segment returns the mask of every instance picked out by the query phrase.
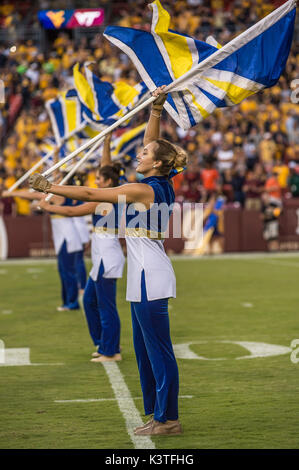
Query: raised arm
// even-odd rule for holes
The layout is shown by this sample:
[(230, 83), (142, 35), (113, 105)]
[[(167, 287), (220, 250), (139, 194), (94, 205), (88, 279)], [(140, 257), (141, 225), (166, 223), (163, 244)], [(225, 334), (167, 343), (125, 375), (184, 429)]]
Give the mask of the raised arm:
[(111, 152), (110, 148), (112, 133), (109, 133), (105, 138), (103, 147), (103, 151), (100, 166), (102, 167), (107, 165), (111, 165)]
[(163, 108), (164, 103), (168, 95), (162, 92), (166, 85), (158, 88), (153, 92), (153, 96), (159, 97), (153, 102), (149, 120), (146, 128), (143, 142), (145, 146), (151, 142), (158, 139), (160, 136), (160, 119)]

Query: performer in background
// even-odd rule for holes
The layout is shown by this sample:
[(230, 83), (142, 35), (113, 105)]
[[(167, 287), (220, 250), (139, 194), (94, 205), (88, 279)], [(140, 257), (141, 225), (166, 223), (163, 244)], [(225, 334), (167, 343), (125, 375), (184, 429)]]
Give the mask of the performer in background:
[[(83, 296), (86, 285), (87, 279), (86, 268), (84, 260), (84, 251), (88, 246), (90, 242), (90, 230), (85, 215), (80, 217), (74, 217), (73, 219), (74, 223), (79, 235), (82, 245), (82, 250), (78, 254), (76, 263), (77, 269), (77, 274), (79, 290), (79, 299)], [(79, 185), (83, 185), (85, 180), (82, 174), (74, 178), (74, 184)], [(81, 201), (74, 201), (76, 207), (84, 203)]]
[[(83, 296), (83, 303), (90, 335), (94, 343), (97, 347), (97, 351), (92, 354), (91, 362), (121, 361), (120, 348), (120, 321), (116, 304), (116, 287), (117, 279), (122, 277), (123, 269), (125, 260), (118, 237), (118, 225), (120, 217), (120, 207), (116, 204), (106, 204), (102, 205), (96, 202), (91, 202), (79, 205), (64, 207), (50, 204), (43, 200), (38, 204), (41, 208), (51, 213), (67, 216), (74, 219), (92, 214), (93, 224), (93, 232), (91, 242), (92, 267)], [(105, 138), (102, 158), (97, 178), (97, 184), (99, 188), (108, 188), (118, 186), (122, 169), (118, 162), (112, 164), (110, 150), (111, 134)]]
[[(160, 117), (166, 96), (161, 88), (154, 92), (155, 96), (161, 95), (154, 102), (144, 138), (144, 147), (137, 157), (138, 165), (136, 170), (145, 177), (138, 183), (125, 184), (119, 187), (95, 189), (84, 187), (72, 187), (53, 185), (41, 175), (36, 174), (30, 178), (30, 184), (34, 189), (86, 201), (109, 202), (116, 205), (120, 196), (125, 198), (128, 205), (126, 211), (126, 237), (128, 264), (127, 300), (131, 302), (134, 347), (139, 371), (145, 411), (146, 416), (153, 414), (153, 418), (143, 426), (135, 429), (135, 435), (170, 435), (182, 433), (181, 425), (178, 419), (178, 400), (179, 382), (178, 369), (170, 336), (168, 309), (168, 298), (176, 296), (176, 284), (175, 275), (170, 261), (165, 252), (163, 245), (163, 238), (167, 228), (175, 197), (172, 185), (169, 179), (173, 173), (179, 172), (186, 165), (186, 154), (182, 149), (165, 140), (160, 138)], [(158, 205), (163, 203), (167, 209), (162, 215)]]
[[(51, 218), (52, 236), (55, 252), (57, 256), (58, 270), (61, 283), (61, 289), (62, 305), (57, 307), (57, 311), (64, 311), (80, 309), (78, 298), (78, 283), (76, 262), (79, 253), (82, 249), (82, 244), (74, 224), (72, 220), (63, 216), (53, 215)], [(18, 197), (33, 201), (44, 199), (39, 193), (33, 192), (26, 189), (11, 191), (4, 191), (1, 197)], [(54, 199), (56, 203), (64, 207), (70, 207), (73, 202), (70, 198), (58, 197)]]

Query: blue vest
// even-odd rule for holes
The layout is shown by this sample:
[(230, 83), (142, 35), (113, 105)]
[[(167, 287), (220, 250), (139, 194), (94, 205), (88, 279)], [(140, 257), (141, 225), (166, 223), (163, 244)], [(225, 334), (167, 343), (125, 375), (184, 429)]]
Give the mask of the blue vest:
[(102, 214), (93, 214), (92, 217), (92, 222), (94, 227), (102, 227), (110, 229), (114, 229), (118, 231), (121, 214), (123, 207), (120, 203), (120, 205), (116, 204), (113, 204), (113, 210), (106, 215)]
[[(175, 196), (173, 188), (166, 177), (162, 176), (151, 176), (141, 180), (140, 183), (148, 184), (154, 189), (154, 204), (151, 208), (144, 212), (135, 211), (133, 204), (127, 205), (126, 212), (126, 229), (136, 229), (137, 232), (140, 232), (141, 236), (146, 236), (149, 238), (164, 238), (163, 235), (167, 229), (172, 210), (171, 206), (175, 200)], [(130, 234), (127, 230), (127, 234), (130, 235)], [(150, 232), (154, 232), (151, 235)]]

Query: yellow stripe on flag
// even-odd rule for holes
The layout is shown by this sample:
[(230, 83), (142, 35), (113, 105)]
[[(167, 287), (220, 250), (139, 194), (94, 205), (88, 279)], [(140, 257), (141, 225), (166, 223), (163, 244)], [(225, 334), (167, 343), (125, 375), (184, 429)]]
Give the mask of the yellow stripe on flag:
[(238, 104), (243, 100), (248, 97), (256, 93), (256, 91), (248, 90), (240, 87), (229, 82), (225, 82), (212, 79), (208, 78), (205, 77), (204, 79), (215, 85), (217, 87), (225, 91), (227, 96), (234, 104)]
[(76, 129), (77, 127), (77, 102), (74, 100), (65, 98), (66, 93), (62, 94), (62, 98), (64, 105), (65, 114), (66, 122), (67, 126), (66, 135), (70, 133)]
[(74, 66), (73, 70), (73, 74), (75, 86), (80, 96), (81, 101), (94, 113), (98, 115), (98, 110), (96, 110), (95, 104), (95, 100), (94, 96), (93, 91), (89, 83), (85, 77), (79, 70), (79, 65), (78, 63)]
[(123, 106), (126, 107), (134, 104), (134, 100), (139, 93), (135, 88), (125, 82), (121, 81), (120, 81), (116, 83), (114, 90), (114, 94), (119, 103)]
[(208, 117), (211, 113), (210, 113), (201, 105), (196, 101), (196, 98), (193, 93), (189, 90), (187, 90), (190, 94), (192, 98), (192, 102), (193, 104), (198, 110), (201, 114), (203, 118), (204, 119)]
[(114, 150), (113, 151), (113, 155), (117, 155), (119, 152), (121, 147), (126, 143), (132, 139), (137, 135), (143, 130), (145, 129), (146, 125), (146, 123), (140, 125), (136, 128), (132, 129), (128, 131), (123, 134), (122, 135)]
[(85, 127), (84, 128), (84, 132), (88, 137), (92, 138), (99, 134), (99, 131), (94, 130), (93, 128), (88, 125)]
[[(161, 39), (167, 52), (173, 73), (174, 78), (178, 78), (192, 68), (193, 60), (187, 41), (186, 37), (175, 34), (167, 31), (170, 25), (170, 17), (167, 11), (164, 10), (159, 0), (154, 2), (158, 10), (158, 20), (155, 27), (155, 32)], [(168, 60), (165, 56), (163, 60)]]

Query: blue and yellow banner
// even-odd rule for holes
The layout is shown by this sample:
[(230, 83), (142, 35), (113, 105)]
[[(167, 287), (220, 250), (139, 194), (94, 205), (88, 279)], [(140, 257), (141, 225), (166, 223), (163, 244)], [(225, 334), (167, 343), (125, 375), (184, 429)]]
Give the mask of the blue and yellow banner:
[[(115, 26), (109, 26), (103, 35), (128, 55), (136, 67), (141, 77), (151, 91), (160, 86), (170, 84), (195, 68), (199, 71), (188, 80), (183, 81), (170, 92), (164, 107), (181, 128), (188, 129), (210, 115), (215, 109), (234, 105), (265, 88), (275, 85), (284, 70), (292, 42), (296, 12), (296, 0), (290, 0), (252, 27), (223, 47), (211, 36), (204, 42), (170, 29), (171, 16), (162, 6), (159, 0), (155, 0), (150, 6), (153, 13), (151, 31)], [(200, 70), (200, 64), (205, 61), (213, 64)]]
[[(103, 81), (92, 72), (89, 68), (89, 63), (85, 63), (82, 71), (77, 63), (73, 69), (74, 82), (77, 96), (81, 104), (84, 119), (96, 126), (103, 124), (108, 126), (112, 124), (130, 111), (140, 100), (148, 90), (146, 86), (143, 82), (137, 84), (133, 86), (121, 80), (113, 84), (107, 81)], [(71, 96), (69, 92), (67, 96)]]

